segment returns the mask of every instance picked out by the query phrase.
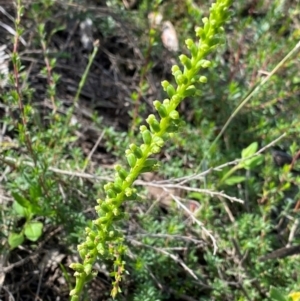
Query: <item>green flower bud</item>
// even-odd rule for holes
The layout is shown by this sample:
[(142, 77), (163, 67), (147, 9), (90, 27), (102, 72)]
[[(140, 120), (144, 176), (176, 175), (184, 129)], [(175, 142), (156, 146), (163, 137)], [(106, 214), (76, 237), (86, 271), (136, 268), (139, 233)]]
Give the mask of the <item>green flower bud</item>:
[(217, 24), (216, 20), (211, 19), (210, 24), (212, 28), (215, 28)]
[[(148, 146), (149, 145), (144, 144), (143, 143), (140, 147), (143, 153), (147, 150)], [(150, 141), (150, 143), (149, 146), (151, 143)], [(151, 132), (150, 133), (151, 135)]]
[(154, 120), (150, 126), (152, 131), (158, 133), (160, 130), (160, 125), (158, 121), (156, 120)]
[(166, 90), (167, 93), (170, 98), (175, 94), (176, 94), (176, 91), (174, 87), (172, 86), (174, 85), (169, 84)]
[(91, 239), (90, 241), (88, 237), (84, 243), (86, 247), (86, 248), (90, 249), (94, 248), (94, 243)]
[(202, 40), (204, 40), (206, 36), (203, 28), (199, 27), (197, 27), (195, 31), (197, 36), (198, 37)]
[(136, 157), (139, 159), (143, 157), (143, 153), (139, 147), (134, 144), (130, 144), (130, 146), (129, 147)]
[(97, 246), (97, 252), (98, 250), (99, 254), (104, 255), (105, 253), (105, 245), (104, 247), (103, 243), (99, 243)]
[(204, 31), (206, 34), (206, 36), (209, 32), (211, 25), (211, 23), (210, 22), (206, 22), (204, 25)]
[(186, 76), (181, 74), (181, 75), (175, 77), (176, 83), (179, 85), (183, 84), (187, 84), (188, 80)]
[(182, 71), (180, 70), (179, 70), (175, 72), (174, 71), (173, 75), (175, 78), (180, 75), (182, 75)]
[(115, 236), (115, 232), (111, 230), (108, 235), (110, 238), (114, 238)]
[(163, 105), (161, 105), (157, 110), (161, 118), (164, 118), (168, 116), (168, 113), (166, 107)]
[(76, 271), (81, 273), (84, 272), (84, 266), (82, 264), (78, 263), (71, 263), (69, 266), (70, 268)]
[(116, 164), (114, 167), (114, 169), (118, 172), (122, 167), (120, 164)]
[(180, 103), (183, 98), (182, 95), (177, 94), (172, 97), (172, 101), (176, 104), (176, 106)]
[(135, 167), (137, 159), (135, 155), (131, 153), (127, 155), (127, 160), (130, 167), (133, 168)]
[(121, 186), (116, 183), (115, 183), (113, 187), (113, 190), (117, 193), (123, 192), (122, 191), (122, 186)]
[(88, 239), (94, 240), (96, 236), (96, 232), (95, 231), (91, 231), (88, 236), (90, 238)]
[(175, 65), (173, 65), (171, 71), (172, 69), (172, 73), (176, 72), (176, 71), (180, 70), (179, 66)]
[(194, 40), (188, 39), (185, 42), (187, 47), (190, 51), (192, 55), (192, 57), (196, 57), (198, 53), (198, 49), (196, 45), (193, 41)]
[(167, 127), (166, 131), (170, 134), (172, 134), (178, 131), (178, 126), (174, 124), (171, 124)]
[(163, 104), (166, 108), (168, 108), (170, 104), (170, 100), (168, 99), (164, 99)]
[(107, 191), (110, 189), (112, 189), (113, 185), (114, 184), (110, 182), (104, 185), (104, 190)]
[(218, 37), (215, 36), (209, 40), (208, 44), (210, 47), (216, 45), (221, 44), (221, 42), (222, 40)]
[(136, 200), (137, 196), (138, 195), (134, 192), (133, 192), (129, 195), (130, 194), (126, 195), (125, 193), (124, 200), (128, 200), (126, 201), (131, 200)]
[(114, 216), (116, 216), (120, 215), (121, 212), (119, 208), (115, 207), (112, 212), (113, 212)]
[(199, 82), (202, 83), (207, 83), (207, 77), (203, 76), (202, 75), (199, 79)]
[(143, 167), (140, 172), (141, 173), (151, 172), (154, 171), (154, 167), (152, 166), (145, 166), (147, 167)]
[(201, 43), (200, 46), (200, 51), (206, 54), (207, 53), (208, 53), (210, 49), (208, 45), (205, 43)]
[(147, 123), (150, 124), (154, 121), (152, 120), (156, 120), (155, 115), (151, 114), (150, 114), (146, 120)]
[(153, 139), (153, 143), (158, 146), (161, 147), (163, 147), (164, 143), (164, 140), (160, 137), (155, 136)]
[(125, 180), (126, 176), (127, 178), (128, 173), (124, 168), (120, 168), (117, 172), (119, 177), (123, 180)]
[[(71, 297), (72, 295), (72, 300), (77, 301), (79, 300), (79, 297), (75, 295), (79, 293), (74, 289), (72, 289), (69, 294)], [(75, 274), (74, 275), (75, 277)]]
[(95, 201), (99, 204), (100, 204), (104, 201), (102, 199), (98, 199)]
[(161, 84), (163, 88), (166, 92), (168, 86), (171, 84), (167, 81), (165, 79), (164, 82), (163, 80)]
[(108, 223), (110, 219), (109, 216), (102, 216), (104, 217), (100, 217), (95, 221), (94, 222), (95, 225), (98, 225), (103, 227), (103, 223), (104, 224)]
[(82, 259), (84, 260), (86, 255), (87, 255), (88, 250), (84, 248), (84, 249), (79, 250), (78, 248), (78, 251), (81, 258)]
[(185, 90), (183, 94), (185, 98), (186, 97), (193, 96), (195, 94), (196, 90), (195, 86), (193, 85), (190, 86)]
[(204, 25), (208, 23), (209, 19), (207, 17), (203, 17), (205, 18), (202, 18), (202, 21)]
[(148, 166), (152, 167), (157, 164), (158, 164), (158, 160), (156, 159), (151, 158), (147, 158), (144, 163), (144, 167), (150, 167)]
[(129, 174), (127, 178), (125, 180), (126, 182), (131, 184), (135, 179), (133, 176), (134, 175)]
[(159, 100), (155, 100), (153, 103), (153, 104), (155, 108), (156, 109), (160, 107), (161, 106), (161, 102)]
[(186, 39), (185, 42), (186, 45), (189, 50), (194, 44), (193, 40), (189, 38), (190, 39)]
[(179, 58), (181, 62), (188, 70), (192, 69), (193, 65), (192, 67), (192, 63), (191, 61), (187, 56), (182, 54), (182, 55), (179, 56)]
[(200, 66), (203, 68), (207, 68), (211, 66), (211, 62), (208, 60), (204, 60), (204, 59), (200, 61)]
[(86, 257), (87, 257), (87, 260), (84, 262), (88, 264), (89, 263), (93, 263), (93, 259), (94, 261), (98, 255), (96, 248), (96, 244), (95, 246), (92, 251), (91, 249), (89, 253)]
[[(86, 258), (89, 256), (86, 256), (85, 260), (85, 264), (91, 264), (92, 265), (95, 259), (95, 256), (90, 256), (90, 258)], [(95, 250), (95, 247), (94, 248)]]
[(115, 197), (113, 198), (107, 198), (105, 201), (105, 203), (109, 206), (118, 206), (118, 202), (116, 198)]
[(141, 149), (138, 147), (136, 147), (133, 152), (135, 156), (139, 159), (143, 157), (143, 153)]
[(151, 151), (153, 154), (160, 153), (161, 149), (159, 146), (155, 145), (154, 145), (151, 150)]
[(90, 234), (93, 230), (91, 228), (87, 227), (85, 228), (85, 232), (87, 235)]
[(98, 271), (94, 270), (92, 270), (91, 275), (94, 279), (98, 274)]
[(223, 33), (224, 35), (224, 31), (225, 31), (223, 27), (221, 26), (222, 27), (218, 27), (218, 34), (222, 35)]
[(156, 110), (156, 112), (157, 110), (161, 118), (163, 118), (167, 116), (168, 115), (167, 110), (161, 102), (157, 100), (156, 99), (153, 103), (154, 106)]
[(128, 198), (129, 197), (134, 193), (135, 193), (135, 189), (127, 187), (125, 190), (125, 194)]
[(174, 110), (170, 112), (169, 117), (174, 120), (179, 119), (179, 115), (178, 111)]
[(150, 145), (152, 140), (152, 136), (150, 131), (148, 129), (142, 132), (142, 136), (143, 140), (146, 145)]
[(97, 275), (97, 271), (93, 270), (90, 271), (92, 272), (88, 275), (87, 275), (85, 280), (86, 282), (87, 283), (94, 279)]
[[(106, 214), (106, 212), (110, 212), (111, 211), (111, 207), (108, 203), (107, 205), (107, 202), (104, 202), (99, 206), (101, 211), (102, 209)], [(116, 194), (112, 189), (108, 191), (111, 193), (109, 194), (114, 195), (115, 198)], [(96, 211), (98, 211), (97, 209)], [(108, 195), (108, 192), (107, 193)]]
[[(112, 189), (110, 189), (106, 191), (107, 196), (110, 198), (115, 198), (116, 196), (116, 194), (114, 190)], [(102, 202), (101, 206), (101, 208), (103, 204)]]
[(149, 129), (144, 125), (141, 125), (140, 128), (140, 132), (142, 133), (147, 130)]
[(84, 268), (84, 272), (88, 275), (91, 273), (92, 269), (92, 264), (85, 264)]
[(160, 126), (159, 122), (158, 122), (153, 114), (150, 114), (146, 120), (147, 122), (150, 126), (150, 127), (153, 132), (159, 132), (160, 130)]
[(125, 213), (121, 212), (119, 214), (114, 216), (114, 221), (119, 221), (125, 219), (126, 217)]

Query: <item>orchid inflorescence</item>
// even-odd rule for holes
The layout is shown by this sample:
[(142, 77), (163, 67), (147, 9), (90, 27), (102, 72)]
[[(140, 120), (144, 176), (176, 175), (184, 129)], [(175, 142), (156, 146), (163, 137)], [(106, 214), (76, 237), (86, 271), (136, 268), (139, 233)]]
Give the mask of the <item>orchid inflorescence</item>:
[(120, 290), (119, 285), (125, 270), (125, 262), (121, 259), (126, 251), (123, 235), (117, 227), (117, 221), (126, 219), (126, 213), (122, 211), (121, 206), (123, 202), (129, 200), (134, 201), (137, 197), (136, 189), (131, 186), (141, 173), (156, 170), (159, 166), (159, 162), (151, 156), (160, 152), (166, 140), (176, 132), (180, 126), (181, 122), (177, 107), (184, 98), (193, 96), (197, 91), (197, 83), (207, 83), (207, 79), (204, 75), (199, 76), (200, 69), (208, 68), (212, 63), (204, 58), (214, 50), (224, 41), (224, 31), (222, 26), (229, 17), (229, 6), (233, 0), (218, 0), (210, 7), (210, 17), (202, 19), (204, 26), (196, 29), (196, 36), (200, 39), (196, 44), (191, 38), (185, 41), (186, 45), (190, 52), (191, 57), (181, 54), (179, 58), (183, 68), (176, 65), (172, 66), (172, 73), (175, 79), (176, 87), (167, 81), (162, 81), (162, 87), (169, 97), (162, 101), (154, 100), (154, 107), (158, 113), (159, 119), (152, 113), (146, 120), (148, 126), (142, 124), (140, 131), (143, 142), (140, 146), (132, 143), (126, 151), (126, 156), (129, 167), (115, 166), (116, 172), (114, 182), (109, 183), (104, 186), (106, 196), (104, 200), (98, 198), (95, 209), (99, 217), (93, 221), (93, 227), (86, 227), (86, 240), (77, 247), (83, 263), (73, 263), (69, 266), (75, 270), (76, 286), (70, 293), (72, 301), (78, 300), (85, 284), (97, 274), (92, 268), (98, 257), (102, 259), (109, 259), (114, 261), (114, 271), (110, 274), (115, 278), (111, 294), (114, 298)]

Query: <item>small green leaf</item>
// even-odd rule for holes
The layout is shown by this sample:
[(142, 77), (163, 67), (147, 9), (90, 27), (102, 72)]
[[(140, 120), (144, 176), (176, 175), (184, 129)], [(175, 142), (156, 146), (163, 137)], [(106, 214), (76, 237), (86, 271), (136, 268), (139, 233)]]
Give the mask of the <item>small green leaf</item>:
[(265, 158), (261, 155), (259, 155), (254, 157), (250, 159), (249, 159), (244, 162), (242, 162), (243, 167), (246, 169), (250, 170), (257, 166), (261, 165), (263, 163), (264, 159)]
[(188, 194), (188, 198), (191, 199), (197, 200), (201, 201), (203, 198), (203, 194), (198, 192), (191, 192), (189, 193)]
[(246, 177), (242, 176), (233, 176), (229, 178), (224, 181), (224, 185), (225, 184), (230, 186), (235, 185), (242, 182), (246, 180)]
[(31, 185), (29, 191), (32, 202), (33, 200), (36, 204), (38, 200), (42, 195), (41, 185), (40, 187), (40, 185), (32, 184)]
[(12, 195), (16, 202), (18, 202), (22, 207), (26, 208), (30, 208), (31, 204), (27, 199), (15, 192), (12, 192)]
[(27, 223), (24, 228), (25, 232), (24, 230), (25, 235), (28, 239), (32, 241), (36, 241), (41, 237), (43, 228), (43, 224), (40, 222), (36, 222), (30, 221), (32, 222)]
[(251, 144), (246, 148), (242, 150), (241, 157), (244, 158), (254, 155), (258, 148), (258, 143), (256, 142), (254, 142)]
[(284, 293), (281, 292), (281, 291), (274, 287), (271, 287), (270, 292), (270, 297), (272, 301), (288, 301), (288, 300)]
[(16, 233), (12, 232), (11, 234), (10, 232), (8, 239), (8, 243), (11, 249), (13, 249), (19, 246), (23, 243), (24, 239), (24, 237), (23, 233)]
[(15, 201), (12, 206), (14, 213), (16, 213), (16, 215), (21, 217), (30, 218), (32, 215), (31, 208), (26, 208), (22, 206), (17, 202)]

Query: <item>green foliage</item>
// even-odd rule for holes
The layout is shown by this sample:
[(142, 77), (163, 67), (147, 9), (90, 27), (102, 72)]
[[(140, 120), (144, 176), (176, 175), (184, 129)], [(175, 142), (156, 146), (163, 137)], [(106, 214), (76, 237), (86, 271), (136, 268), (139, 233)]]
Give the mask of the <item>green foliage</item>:
[[(13, 198), (12, 208), (3, 208), (10, 224), (8, 228), (7, 239), (9, 247), (13, 250), (27, 240), (34, 242), (42, 237), (44, 229), (52, 225), (64, 225), (70, 236), (66, 237), (66, 241), (78, 242), (81, 233), (77, 230), (82, 227), (86, 222), (76, 199), (72, 193), (68, 193), (70, 198), (67, 203), (60, 192), (65, 189), (70, 190), (81, 186), (77, 181), (67, 181), (52, 171), (51, 167), (57, 165), (56, 162), (60, 162), (60, 168), (69, 165), (77, 169), (76, 162), (80, 157), (79, 165), (83, 165), (82, 153), (73, 148), (69, 153), (69, 145), (77, 139), (74, 134), (75, 126), (69, 125), (69, 116), (58, 115), (56, 111), (62, 108), (61, 104), (56, 97), (56, 88), (61, 76), (52, 71), (56, 66), (56, 60), (49, 55), (44, 24), (37, 27), (38, 37), (43, 53), (46, 66), (40, 70), (41, 74), (46, 76), (48, 80), (48, 86), (47, 95), (53, 104), (53, 111), (46, 117), (47, 122), (42, 121), (38, 111), (32, 99), (35, 92), (27, 83), (24, 71), (26, 67), (22, 65), (18, 50), (20, 35), (15, 35), (14, 48), (11, 58), (14, 69), (13, 75), (10, 79), (14, 88), (2, 94), (4, 105), (9, 108), (10, 117), (3, 121), (10, 131), (16, 131), (14, 143), (1, 149), (1, 161), (13, 168), (6, 178), (6, 187), (10, 192)], [(51, 8), (54, 3), (50, 1), (42, 2), (34, 3), (30, 12), (37, 23), (41, 23), (39, 18), (47, 18)], [(23, 7), (19, 4), (15, 30), (21, 34), (22, 30), (20, 23)], [(57, 28), (50, 34), (49, 39), (62, 28)], [(18, 119), (12, 118), (16, 112), (20, 115)], [(67, 161), (68, 155), (73, 160)], [(40, 11), (40, 7), (48, 7)]]
[(262, 155), (255, 155), (258, 149), (258, 143), (254, 142), (246, 148), (242, 150), (241, 155), (241, 161), (234, 167), (227, 172), (223, 177), (220, 182), (220, 184), (225, 183), (223, 184), (230, 185), (235, 185), (239, 183), (243, 182), (247, 179), (246, 178), (245, 176), (231, 176), (233, 173), (239, 169), (242, 169), (251, 170), (260, 165), (263, 163), (264, 159)]
[(159, 121), (153, 114), (149, 115), (146, 121), (149, 127), (144, 125), (139, 128), (142, 135), (144, 144), (138, 146), (135, 144), (131, 144), (125, 153), (131, 170), (127, 170), (118, 165), (115, 168), (116, 172), (115, 181), (105, 185), (106, 196), (105, 200), (98, 200), (98, 205), (96, 208), (99, 218), (93, 222), (95, 227), (86, 229), (87, 238), (85, 242), (78, 246), (78, 250), (83, 261), (83, 265), (71, 264), (71, 268), (75, 269), (76, 286), (70, 293), (73, 301), (78, 300), (84, 284), (91, 273), (92, 269), (91, 267), (99, 255), (105, 258), (113, 259), (116, 272), (111, 273), (115, 278), (111, 295), (115, 297), (119, 291), (119, 284), (121, 280), (124, 269), (124, 263), (122, 256), (126, 249), (123, 242), (123, 237), (120, 232), (116, 227), (116, 222), (125, 218), (125, 214), (119, 209), (125, 200), (136, 200), (136, 190), (132, 188), (132, 184), (142, 172), (154, 170), (154, 165), (149, 165), (146, 163), (149, 156), (159, 153), (168, 137), (178, 130), (180, 124), (179, 115), (176, 109), (182, 100), (187, 97), (194, 95), (197, 91), (196, 84), (206, 82), (203, 76), (198, 75), (200, 69), (204, 69), (210, 67), (210, 62), (203, 59), (210, 53), (222, 42), (223, 24), (229, 16), (228, 9), (231, 1), (218, 1), (211, 6), (210, 17), (203, 19), (204, 27), (196, 29), (196, 35), (200, 39), (199, 43), (195, 43), (190, 39), (186, 40), (187, 47), (190, 51), (191, 59), (182, 54), (179, 58), (184, 67), (182, 71), (177, 65), (172, 67), (172, 73), (177, 84), (176, 88), (166, 80), (162, 82), (162, 86), (169, 98), (165, 99), (162, 104), (159, 100), (154, 102), (155, 109), (157, 110), (161, 118)]
[(12, 249), (22, 244), (24, 240), (24, 235), (28, 239), (32, 241), (36, 241), (42, 236), (43, 223), (32, 220), (35, 215), (40, 215), (44, 214), (38, 204), (38, 200), (41, 196), (41, 192), (38, 185), (35, 190), (33, 184), (30, 188), (31, 196), (31, 201), (27, 200), (22, 196), (16, 193), (12, 193), (13, 197), (14, 197), (15, 201), (12, 206), (13, 212), (17, 217), (25, 218), (26, 220), (25, 224), (24, 224), (20, 233), (11, 232), (8, 238), (9, 245)]
[[(20, 37), (24, 32), (21, 21), (24, 10), (19, 3), (16, 21), (15, 49), (10, 57), (14, 70), (10, 77), (11, 88), (2, 93), (3, 104), (10, 109), (3, 122), (14, 139), (12, 143), (0, 142), (1, 171), (5, 176), (4, 186), (13, 202), (1, 205), (1, 236), (7, 243), (0, 252), (22, 246), (35, 245), (51, 226), (63, 226), (64, 234), (60, 239), (72, 253), (77, 243), (82, 242), (78, 250), (84, 262), (74, 264), (76, 282), (75, 296), (84, 290), (83, 284), (97, 276), (92, 266), (97, 260), (109, 269), (114, 280), (112, 295), (118, 300), (168, 300), (193, 298), (197, 300), (297, 300), (297, 293), (288, 297), (289, 292), (298, 290), (300, 264), (297, 257), (260, 261), (261, 257), (287, 244), (299, 244), (299, 233), (294, 231), (300, 216), (296, 206), (299, 195), (300, 177), (293, 171), (300, 168), (296, 160), (299, 149), (299, 62), (294, 59), (281, 60), (291, 49), (298, 50), (295, 44), (299, 39), (296, 4), (276, 1), (237, 1), (233, 3), (231, 19), (226, 26), (226, 48), (217, 46), (225, 39), (220, 24), (204, 17), (204, 28), (195, 30), (202, 44), (190, 39), (186, 40), (187, 51), (184, 47), (184, 41), (207, 13), (205, 5), (195, 1), (140, 1), (137, 11), (124, 10), (121, 1), (105, 1), (115, 12), (99, 17), (91, 10), (77, 12), (80, 18), (91, 17), (105, 40), (113, 36), (121, 24), (129, 24), (135, 29), (129, 33), (144, 57), (135, 73), (140, 75), (140, 79), (129, 95), (132, 105), (130, 113), (131, 123), (126, 131), (105, 126), (102, 119), (93, 116), (93, 124), (103, 132), (106, 151), (120, 162), (115, 167), (115, 178), (103, 188), (102, 180), (93, 183), (74, 176), (74, 172), (83, 172), (92, 162), (77, 144), (78, 138), (74, 133), (82, 130), (72, 120), (79, 98), (98, 52), (98, 44), (89, 58), (72, 102), (67, 111), (56, 91), (63, 83), (59, 67), (59, 57), (71, 57), (67, 52), (52, 53), (51, 39), (67, 26), (52, 18), (57, 3), (53, 1), (35, 1), (26, 12), (34, 24), (33, 39), (35, 47), (41, 49), (39, 60), (45, 62), (38, 73), (45, 81), (46, 91), (45, 96), (49, 102), (46, 112), (40, 113), (36, 98), (40, 101), (44, 98), (32, 88), (28, 79), (28, 66), (24, 65), (18, 47)], [(152, 75), (157, 82), (160, 75), (156, 73), (155, 66), (173, 55), (164, 52), (160, 42), (160, 29), (149, 26), (145, 17), (150, 12), (162, 12), (165, 20), (171, 20), (176, 28), (183, 54), (178, 58), (183, 67), (173, 66), (172, 75), (164, 73), (163, 89), (169, 97), (163, 101), (154, 101), (155, 112), (146, 119), (148, 125), (143, 125), (144, 116), (149, 109), (145, 101), (152, 87), (148, 80)], [(145, 195), (141, 188), (131, 186), (138, 176), (157, 171), (164, 180), (153, 183), (167, 190), (167, 196)], [(295, 158), (293, 164), (275, 168), (268, 150), (269, 144), (283, 134), (284, 138), (275, 142)], [(97, 207), (98, 217), (86, 213), (96, 196), (100, 196)], [(100, 166), (91, 171), (101, 178), (111, 176), (111, 172)], [(173, 195), (186, 207), (190, 214), (172, 200)], [(216, 252), (208, 232), (215, 238), (218, 248)], [(219, 15), (212, 9), (212, 18), (219, 19)], [(244, 203), (232, 203), (237, 199), (242, 199)], [(170, 189), (180, 189), (178, 195)], [(140, 128), (138, 139), (133, 138)], [(62, 267), (66, 279), (68, 271)], [(195, 220), (203, 222), (202, 228)], [(71, 277), (67, 284), (73, 285)]]

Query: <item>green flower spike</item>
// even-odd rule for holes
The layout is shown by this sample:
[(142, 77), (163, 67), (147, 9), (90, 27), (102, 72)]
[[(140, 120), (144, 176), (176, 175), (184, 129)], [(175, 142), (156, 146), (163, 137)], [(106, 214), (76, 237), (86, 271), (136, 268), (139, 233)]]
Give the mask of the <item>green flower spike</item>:
[(179, 58), (183, 68), (173, 66), (172, 71), (177, 87), (165, 80), (161, 83), (169, 98), (161, 102), (157, 100), (153, 104), (161, 119), (152, 114), (146, 120), (149, 126), (144, 125), (139, 128), (143, 141), (142, 145), (131, 144), (125, 153), (130, 168), (124, 168), (119, 165), (115, 166), (116, 174), (114, 182), (105, 185), (106, 196), (104, 200), (97, 200), (98, 204), (95, 208), (98, 214), (99, 218), (93, 221), (93, 228), (86, 228), (86, 240), (78, 246), (78, 251), (83, 261), (82, 264), (71, 264), (71, 268), (75, 270), (76, 286), (70, 293), (71, 301), (78, 300), (85, 284), (94, 277), (95, 273), (92, 268), (97, 258), (113, 260), (114, 270), (111, 274), (115, 279), (111, 294), (113, 299), (120, 290), (120, 285), (125, 269), (125, 262), (121, 259), (126, 251), (123, 235), (117, 228), (117, 221), (127, 218), (125, 213), (121, 211), (121, 205), (126, 200), (136, 200), (136, 191), (132, 187), (133, 183), (142, 172), (157, 170), (158, 166), (158, 161), (149, 157), (153, 154), (159, 153), (166, 140), (177, 131), (181, 123), (179, 114), (176, 108), (184, 98), (195, 95), (197, 91), (196, 84), (207, 82), (207, 77), (198, 74), (201, 69), (207, 68), (212, 64), (204, 58), (214, 50), (224, 41), (224, 31), (222, 26), (229, 17), (229, 6), (233, 0), (218, 0), (211, 6), (209, 18), (203, 18), (203, 27), (196, 28), (196, 34), (200, 41), (196, 42), (190, 39), (186, 39), (186, 45), (190, 52), (190, 57), (181, 54)]

